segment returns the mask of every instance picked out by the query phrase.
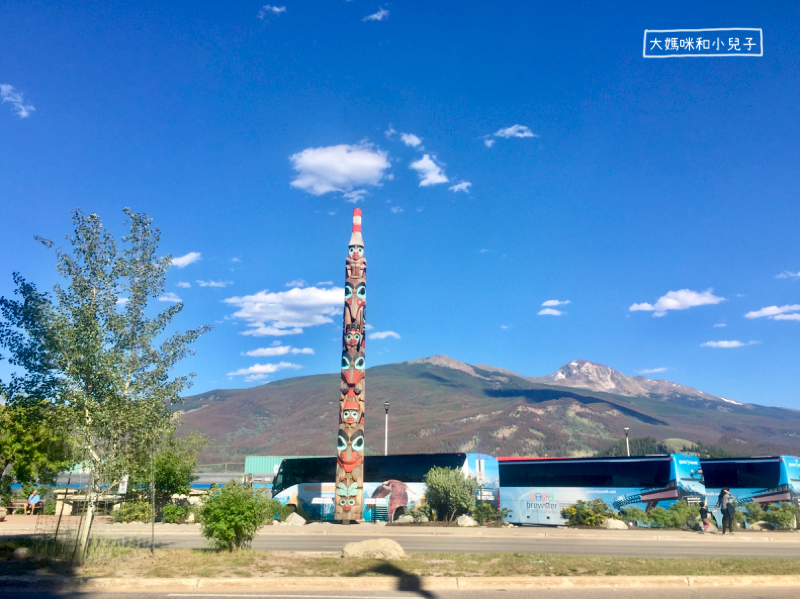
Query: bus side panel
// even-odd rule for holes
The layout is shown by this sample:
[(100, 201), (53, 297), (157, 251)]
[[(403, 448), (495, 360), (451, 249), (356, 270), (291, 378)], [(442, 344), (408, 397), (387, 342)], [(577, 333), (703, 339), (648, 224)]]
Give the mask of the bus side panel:
[(781, 485), (787, 485), (791, 495), (792, 500), (796, 505), (800, 496), (800, 458), (793, 456), (782, 456)]
[(572, 506), (580, 500), (589, 502), (599, 498), (617, 512), (627, 507), (635, 506), (643, 510), (647, 510), (648, 504), (667, 508), (678, 499), (671, 491), (663, 500), (653, 495), (654, 490), (646, 488), (606, 488), (544, 487), (540, 488), (524, 487), (501, 487), (501, 508), (508, 508), (511, 514), (506, 520), (513, 524), (564, 525), (567, 521), (561, 515), (561, 510)]
[(687, 500), (696, 502), (705, 495), (705, 487), (702, 480), (702, 470), (700, 461), (698, 457), (691, 455), (672, 454), (671, 479), (677, 482), (680, 497), (690, 496), (692, 498)]
[(468, 453), (464, 471), (465, 475), (474, 477), (482, 488), (494, 489), (495, 490), (499, 488), (499, 463), (496, 457), (490, 456), (492, 455)]

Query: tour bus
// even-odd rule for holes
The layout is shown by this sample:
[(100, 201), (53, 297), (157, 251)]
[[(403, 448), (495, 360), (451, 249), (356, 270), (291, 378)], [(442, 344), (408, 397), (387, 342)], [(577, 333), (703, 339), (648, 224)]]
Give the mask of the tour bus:
[(499, 467), (501, 499), (500, 506), (511, 511), (506, 521), (518, 524), (563, 525), (566, 521), (561, 515), (561, 509), (571, 506), (579, 500), (591, 501), (598, 498), (617, 510), (634, 505), (646, 510), (658, 505), (666, 507), (681, 498), (692, 504), (699, 504), (705, 495), (700, 462), (697, 456), (674, 454), (672, 455), (615, 458), (499, 458)]
[[(728, 487), (738, 502), (738, 509), (742, 510), (744, 503), (757, 502), (763, 505), (776, 502), (790, 502), (800, 506), (800, 458), (793, 456), (776, 456), (772, 457), (717, 459), (702, 459), (701, 462), (706, 491), (707, 502), (710, 509), (715, 508), (721, 488)], [(719, 510), (715, 516), (721, 528), (722, 514)]]
[[(460, 469), (467, 476), (475, 477), (480, 487), (477, 496), (478, 500), (496, 505), (499, 479), (497, 458), (484, 454), (458, 453), (379, 456), (366, 456), (364, 460), (363, 519), (369, 521), (392, 521), (406, 511), (417, 507), (425, 494), (424, 476), (433, 467)], [(272, 497), (294, 508), (296, 512), (308, 520), (333, 520), (335, 489), (336, 458), (332, 457), (288, 459), (283, 460), (272, 484)]]

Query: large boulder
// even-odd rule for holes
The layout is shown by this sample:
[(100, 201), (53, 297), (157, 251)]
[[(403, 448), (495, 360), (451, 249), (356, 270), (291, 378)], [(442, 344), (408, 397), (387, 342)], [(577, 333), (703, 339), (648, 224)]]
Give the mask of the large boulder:
[(295, 512), (293, 512), (285, 519), (284, 523), (288, 526), (301, 526), (306, 524), (306, 520), (301, 516)]
[(429, 522), (429, 518), (427, 516), (423, 515), (416, 519), (417, 524), (418, 523), (427, 523)]
[(394, 540), (383, 538), (378, 538), (349, 543), (344, 546), (342, 553), (342, 558), (362, 558), (387, 560), (403, 558), (406, 554), (402, 547)]
[(471, 516), (467, 515), (463, 515), (457, 518), (456, 522), (459, 527), (473, 527), (479, 525)]
[(602, 528), (607, 529), (624, 530), (628, 530), (628, 525), (623, 521), (618, 519), (610, 518), (605, 518), (602, 525)]
[(774, 530), (774, 526), (766, 521), (759, 521), (753, 523), (749, 525), (748, 529), (752, 531), (770, 531)]
[(410, 514), (404, 514), (394, 519), (394, 523), (402, 524), (407, 523), (414, 523), (414, 517)]
[(13, 555), (14, 559), (19, 560), (24, 560), (28, 558), (32, 555), (31, 549), (27, 547), (19, 547), (14, 550)]

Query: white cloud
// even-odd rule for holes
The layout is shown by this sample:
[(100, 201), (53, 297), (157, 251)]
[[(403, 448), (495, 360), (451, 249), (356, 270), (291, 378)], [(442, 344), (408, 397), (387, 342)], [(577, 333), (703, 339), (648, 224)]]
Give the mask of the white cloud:
[(158, 300), (164, 302), (168, 302), (177, 303), (182, 301), (175, 293), (169, 292), (159, 297)]
[(776, 278), (786, 279), (789, 278), (800, 278), (800, 272), (794, 273), (795, 272), (785, 271), (784, 272), (776, 276)]
[(7, 84), (0, 84), (0, 97), (3, 103), (10, 103), (13, 111), (21, 118), (27, 118), (31, 112), (35, 110), (34, 106), (25, 104), (22, 93), (15, 90), (14, 86)]
[(243, 355), (254, 357), (279, 356), (289, 354), (304, 354), (313, 355), (314, 353), (313, 348), (295, 348), (287, 346), (274, 345), (268, 348), (260, 348), (243, 353)]
[(490, 148), (494, 146), (496, 142), (496, 140), (489, 138), (491, 137), (488, 137), (484, 138), (484, 143), (486, 147)]
[(799, 315), (786, 314), (789, 313), (797, 313), (800, 309), (800, 304), (796, 304), (792, 305), (785, 305), (780, 307), (776, 306), (765, 307), (757, 311), (753, 311), (749, 312), (744, 315), (746, 318), (751, 319), (766, 317), (776, 320), (800, 320)]
[(536, 314), (541, 315), (546, 315), (559, 316), (565, 314), (563, 311), (561, 311), (554, 309), (550, 308), (546, 308), (541, 310)]
[(307, 285), (305, 280), (297, 279), (295, 279), (285, 284), (286, 287), (301, 287), (299, 288), (306, 287), (306, 284)]
[(196, 280), (197, 284), (202, 287), (224, 288), (233, 283), (232, 281), (214, 281), (212, 280), (208, 281), (200, 280)]
[[(364, 197), (368, 194), (367, 190), (363, 189), (359, 189), (348, 192), (344, 192), (342, 195), (348, 203), (356, 204), (359, 202), (364, 200)], [(334, 213), (328, 213), (331, 214), (336, 214)]]
[(564, 301), (554, 300), (556, 299), (552, 300), (549, 300), (542, 303), (542, 306), (548, 307), (564, 305), (569, 304), (572, 302), (568, 300)]
[(730, 341), (726, 341), (711, 341), (701, 344), (701, 347), (724, 348), (736, 348), (753, 345), (761, 343), (757, 341), (742, 342), (737, 340)]
[(390, 209), (392, 213), (396, 214), (404, 212), (404, 211), (401, 207), (393, 206)]
[(375, 327), (370, 324), (366, 324), (365, 326), (365, 330), (368, 331), (369, 331), (373, 329)]
[(246, 321), (249, 327), (243, 334), (257, 336), (278, 336), (300, 334), (307, 327), (333, 323), (332, 316), (340, 315), (344, 304), (344, 289), (336, 287), (330, 288), (306, 287), (308, 288), (293, 288), (286, 291), (271, 293), (266, 290), (250, 295), (225, 299), (224, 302), (237, 307), (233, 317)]
[(667, 368), (663, 367), (660, 368), (644, 369), (637, 371), (637, 373), (642, 374), (654, 374), (664, 372), (668, 370)]
[(717, 323), (712, 326), (718, 328), (723, 327), (727, 327), (727, 324), (725, 323)]
[(241, 259), (237, 257), (233, 257), (231, 260), (232, 263), (241, 263)]
[(505, 325), (501, 325), (500, 328), (505, 330), (509, 328), (509, 326)]
[(382, 21), (388, 18), (389, 14), (390, 14), (388, 10), (381, 8), (376, 12), (363, 18), (362, 21)]
[(536, 134), (532, 133), (530, 129), (526, 126), (515, 124), (515, 125), (505, 128), (499, 130), (493, 134), (495, 137), (504, 138), (519, 138), (540, 137)]
[(378, 340), (382, 339), (391, 338), (400, 339), (400, 335), (395, 332), (391, 331), (385, 331), (381, 332), (376, 332), (368, 334), (368, 339), (374, 339)]
[(202, 259), (201, 253), (197, 252), (192, 252), (180, 257), (176, 257), (171, 259), (171, 265), (175, 266), (179, 268), (183, 268), (189, 265)]
[(437, 184), (446, 183), (449, 181), (439, 165), (438, 166), (428, 154), (424, 154), (422, 158), (410, 164), (410, 168), (417, 171), (420, 178), (420, 187), (428, 186)]
[(449, 190), (455, 192), (462, 192), (469, 193), (472, 183), (467, 181), (463, 181), (459, 183), (449, 187)]
[(333, 282), (331, 281), (323, 281), (321, 282), (317, 282), (316, 286), (329, 286), (333, 285)]
[(117, 298), (116, 303), (118, 305), (122, 305), (126, 304), (129, 300), (129, 298), (127, 297), (119, 297), (121, 298)]
[(398, 132), (390, 125), (389, 127), (384, 133), (387, 139), (392, 139), (392, 136)]
[(488, 253), (489, 251), (490, 250), (484, 248), (480, 250), (479, 253), (483, 254), (484, 253)]
[(263, 20), (267, 17), (271, 15), (279, 15), (286, 12), (287, 10), (286, 6), (264, 5), (260, 10), (258, 14), (258, 18)]
[(284, 369), (298, 369), (303, 368), (299, 365), (298, 365), (282, 361), (276, 364), (256, 364), (250, 367), (231, 372), (227, 374), (229, 377), (247, 375), (246, 381), (254, 381), (261, 380), (267, 377), (268, 375)]
[(687, 289), (669, 292), (657, 300), (656, 304), (642, 303), (634, 304), (628, 309), (631, 311), (654, 311), (654, 317), (660, 317), (666, 315), (668, 310), (682, 310), (697, 306), (713, 304), (717, 304), (725, 300), (724, 298), (715, 296), (711, 293), (714, 289), (710, 288), (702, 293)]
[(362, 199), (366, 191), (362, 189), (353, 189), (359, 186), (379, 186), (386, 170), (390, 167), (387, 152), (374, 150), (372, 145), (364, 144), (354, 145), (339, 144), (341, 145), (316, 148), (308, 148), (290, 157), (294, 170), (298, 172), (296, 179), (291, 182), (292, 186), (317, 196), (332, 192), (338, 192), (345, 195), (352, 203)]
[(184, 282), (180, 281), (182, 282), (177, 282), (177, 287), (182, 288), (191, 288), (191, 284), (188, 282)]
[(422, 146), (422, 140), (417, 136), (411, 133), (401, 133), (400, 138), (403, 143), (408, 146), (419, 149), (423, 149)]

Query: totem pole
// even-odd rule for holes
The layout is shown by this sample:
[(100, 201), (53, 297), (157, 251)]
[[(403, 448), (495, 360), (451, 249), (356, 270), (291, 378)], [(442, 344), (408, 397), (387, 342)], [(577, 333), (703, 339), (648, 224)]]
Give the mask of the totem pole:
[(364, 255), (364, 246), (361, 234), (361, 209), (353, 209), (353, 223), (346, 266), (345, 299), (343, 325), (339, 426), (337, 448), (337, 463), (334, 519), (346, 521), (362, 519), (363, 467), (365, 445), (364, 430), (365, 384), (365, 342), (366, 262)]

